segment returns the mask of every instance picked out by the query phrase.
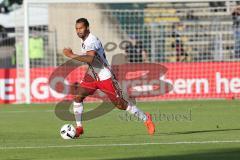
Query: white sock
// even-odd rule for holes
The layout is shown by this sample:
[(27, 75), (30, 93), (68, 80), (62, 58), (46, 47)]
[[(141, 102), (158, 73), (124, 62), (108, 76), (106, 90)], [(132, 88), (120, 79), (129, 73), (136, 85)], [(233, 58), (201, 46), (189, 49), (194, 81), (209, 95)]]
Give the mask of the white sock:
[(135, 106), (133, 105), (128, 105), (127, 109), (126, 110), (131, 114), (132, 114), (140, 119), (145, 122), (147, 119), (147, 117), (145, 113)]
[(81, 102), (82, 103), (73, 102), (73, 111), (74, 113), (77, 126), (80, 127), (82, 126), (82, 117), (83, 107), (83, 103)]

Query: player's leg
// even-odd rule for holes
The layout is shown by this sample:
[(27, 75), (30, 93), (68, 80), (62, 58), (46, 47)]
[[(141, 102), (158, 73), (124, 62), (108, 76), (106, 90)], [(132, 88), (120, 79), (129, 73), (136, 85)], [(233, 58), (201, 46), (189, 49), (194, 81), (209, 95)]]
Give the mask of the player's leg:
[(84, 132), (82, 124), (82, 120), (83, 106), (83, 99), (85, 99), (81, 96), (75, 96), (74, 99), (73, 106), (73, 110), (75, 118), (76, 124), (76, 133), (75, 137), (79, 137)]
[(135, 103), (130, 102), (130, 100), (125, 98), (124, 97), (120, 91), (118, 84), (115, 84), (112, 79), (107, 79), (109, 80), (105, 80), (98, 83), (98, 88), (104, 92), (109, 98), (116, 107), (122, 110), (126, 110), (127, 111), (131, 114), (137, 117), (144, 122), (148, 130), (149, 134), (153, 135), (155, 131), (155, 127), (153, 122), (149, 113), (145, 113), (137, 107)]
[(72, 87), (71, 85), (71, 90), (72, 94), (77, 95), (74, 97), (73, 106), (73, 110), (76, 122), (77, 127), (76, 128), (76, 137), (78, 137), (82, 134), (83, 134), (82, 118), (83, 108), (83, 101), (88, 95), (92, 95), (95, 92), (96, 88), (94, 83), (92, 82), (81, 82), (81, 84), (75, 83)]
[(128, 102), (126, 107), (125, 107), (128, 112), (144, 122), (145, 125), (147, 129), (149, 134), (152, 135), (154, 134), (155, 130), (155, 126), (153, 122), (152, 121), (151, 115), (147, 112), (145, 113), (140, 109), (137, 107), (135, 103), (129, 102)]

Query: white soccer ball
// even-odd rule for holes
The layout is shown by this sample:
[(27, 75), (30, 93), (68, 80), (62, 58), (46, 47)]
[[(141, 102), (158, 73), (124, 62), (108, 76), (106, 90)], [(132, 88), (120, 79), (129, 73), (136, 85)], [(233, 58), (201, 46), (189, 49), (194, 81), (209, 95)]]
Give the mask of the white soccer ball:
[(69, 124), (66, 124), (62, 126), (60, 132), (61, 137), (64, 139), (73, 139), (75, 137), (76, 131), (73, 125)]

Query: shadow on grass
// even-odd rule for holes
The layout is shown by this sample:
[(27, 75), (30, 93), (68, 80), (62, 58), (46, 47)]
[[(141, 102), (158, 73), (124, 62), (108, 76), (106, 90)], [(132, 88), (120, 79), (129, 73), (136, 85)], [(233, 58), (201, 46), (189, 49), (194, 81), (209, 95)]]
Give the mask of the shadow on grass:
[[(240, 129), (217, 129), (213, 130), (202, 130), (192, 131), (176, 132), (162, 133), (156, 132), (154, 136), (169, 135), (175, 135), (194, 134), (209, 133), (213, 132), (213, 133), (217, 132), (221, 132), (236, 131), (240, 131)], [(83, 138), (90, 138), (88, 139), (95, 138), (114, 138), (119, 137), (117, 138), (122, 137), (133, 137), (142, 136), (146, 136), (149, 134), (145, 133), (141, 133), (143, 134), (134, 134), (118, 135), (114, 135), (98, 136), (86, 136)], [(240, 160), (240, 156), (239, 159)]]
[(240, 129), (215, 129), (213, 130), (203, 130), (191, 131), (177, 132), (163, 133), (158, 133), (160, 134), (167, 135), (171, 135), (186, 134), (190, 134), (201, 133), (205, 133), (218, 132), (233, 131), (240, 131)]
[(139, 156), (139, 157), (128, 158), (118, 159), (113, 159), (116, 160), (239, 160), (240, 158), (240, 147), (239, 149), (233, 148), (235, 149), (225, 149), (215, 150), (207, 152), (192, 153), (188, 154), (179, 155), (161, 156), (143, 157)]

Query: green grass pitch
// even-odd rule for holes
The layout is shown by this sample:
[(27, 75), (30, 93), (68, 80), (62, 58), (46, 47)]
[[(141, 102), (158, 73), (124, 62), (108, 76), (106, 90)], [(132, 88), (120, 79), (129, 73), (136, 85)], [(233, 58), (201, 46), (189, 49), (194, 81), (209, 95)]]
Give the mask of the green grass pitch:
[[(0, 105), (0, 160), (66, 160), (109, 159), (124, 159), (135, 160), (152, 159), (175, 160), (240, 160), (240, 101), (236, 100), (208, 100), (206, 101), (179, 101), (157, 102), (146, 102), (138, 103), (139, 108), (152, 114), (156, 125), (156, 134), (153, 136), (149, 136), (146, 131), (145, 126), (140, 122), (121, 111), (116, 109), (101, 117), (85, 122), (84, 123), (85, 133), (80, 139), (70, 140), (62, 140), (59, 134), (59, 130), (62, 125), (68, 123), (74, 124), (74, 122), (69, 122), (63, 121), (57, 118), (54, 113), (54, 105), (47, 104), (35, 105)], [(98, 105), (90, 103), (85, 105), (85, 110), (90, 110)]]

